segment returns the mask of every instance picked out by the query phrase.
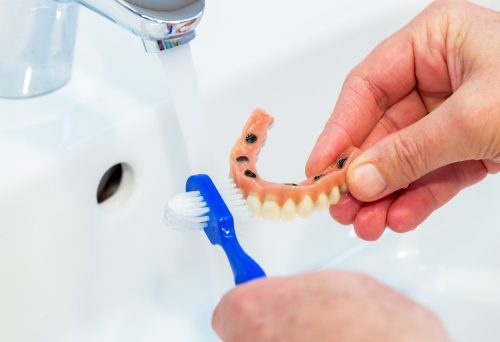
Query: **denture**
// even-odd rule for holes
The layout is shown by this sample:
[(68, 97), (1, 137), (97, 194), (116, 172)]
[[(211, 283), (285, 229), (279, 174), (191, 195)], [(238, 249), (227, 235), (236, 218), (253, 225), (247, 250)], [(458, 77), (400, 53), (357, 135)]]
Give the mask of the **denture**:
[(264, 180), (260, 177), (256, 166), (258, 155), (267, 137), (267, 133), (273, 122), (273, 118), (262, 109), (255, 109), (244, 126), (242, 134), (234, 145), (230, 155), (230, 174), (235, 183), (240, 189), (251, 211), (255, 215), (271, 221), (290, 220), (298, 216), (303, 218), (308, 217), (316, 210), (324, 210), (338, 203), (343, 195), (347, 193), (346, 176), (346, 170), (350, 162), (359, 153), (359, 149), (352, 147), (348, 149), (337, 158), (335, 162), (322, 172), (299, 183), (277, 183)]

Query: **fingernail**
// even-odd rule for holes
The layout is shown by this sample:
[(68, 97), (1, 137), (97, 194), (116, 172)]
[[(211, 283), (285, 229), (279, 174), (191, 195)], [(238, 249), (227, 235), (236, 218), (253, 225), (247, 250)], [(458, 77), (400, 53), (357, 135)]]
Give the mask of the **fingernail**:
[(385, 190), (387, 185), (382, 175), (374, 165), (369, 163), (365, 163), (357, 167), (353, 170), (352, 176), (352, 180), (354, 184), (358, 191), (368, 198), (373, 198), (379, 195)]

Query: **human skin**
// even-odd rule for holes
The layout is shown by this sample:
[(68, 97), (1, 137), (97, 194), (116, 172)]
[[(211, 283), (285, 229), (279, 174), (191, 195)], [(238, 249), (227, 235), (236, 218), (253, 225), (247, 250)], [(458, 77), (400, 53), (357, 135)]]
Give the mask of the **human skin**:
[(285, 341), (346, 341), (351, 342), (364, 341), (403, 342), (424, 341), (429, 342), (448, 341), (448, 337), (440, 322), (432, 312), (364, 274), (328, 270), (291, 277), (262, 279), (238, 286), (224, 296), (214, 313), (212, 324), (221, 339), (226, 342)]
[[(319, 174), (348, 146), (360, 146), (364, 152), (356, 158), (348, 169), (348, 186), (352, 195), (330, 209), (332, 216), (341, 223), (353, 224), (358, 235), (367, 240), (376, 240), (387, 226), (398, 232), (404, 232), (414, 228), (436, 209), (448, 201), (464, 188), (480, 181), (488, 174), (500, 172), (500, 14), (462, 1), (437, 1), (429, 6), (408, 25), (382, 43), (359, 65), (348, 76), (335, 108), (309, 159), (306, 169), (307, 176)], [(448, 338), (437, 318), (426, 309), (367, 276), (351, 273), (327, 271), (291, 277), (260, 279), (234, 288), (224, 296), (214, 312), (213, 328), (224, 341), (444, 341)], [(369, 169), (358, 174), (359, 168), (370, 164)], [(369, 175), (375, 167), (380, 176)]]
[(387, 226), (397, 232), (406, 232), (415, 228), (435, 210), (450, 200), (461, 190), (500, 170), (500, 13), (462, 1), (435, 1), (410, 23), (376, 47), (347, 77), (334, 110), (315, 146), (306, 166), (306, 175), (317, 174), (348, 146), (358, 146), (364, 151), (347, 168), (347, 182), (350, 194), (337, 205), (330, 207), (331, 216), (343, 225), (353, 224), (358, 237), (368, 240), (378, 240)]

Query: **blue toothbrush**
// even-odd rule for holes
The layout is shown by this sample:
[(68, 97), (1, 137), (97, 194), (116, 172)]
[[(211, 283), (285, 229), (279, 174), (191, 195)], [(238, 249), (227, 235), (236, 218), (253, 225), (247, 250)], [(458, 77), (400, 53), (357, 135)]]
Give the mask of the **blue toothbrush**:
[(236, 285), (258, 278), (267, 276), (262, 269), (243, 249), (238, 242), (234, 227), (234, 220), (228, 205), (238, 217), (244, 217), (249, 215), (248, 209), (243, 198), (233, 182), (219, 192), (209, 176), (204, 174), (197, 174), (189, 177), (186, 183), (186, 192), (178, 195), (168, 201), (165, 210), (165, 220), (167, 224), (185, 229), (203, 229), (212, 244), (221, 246), (225, 253), (231, 266)]

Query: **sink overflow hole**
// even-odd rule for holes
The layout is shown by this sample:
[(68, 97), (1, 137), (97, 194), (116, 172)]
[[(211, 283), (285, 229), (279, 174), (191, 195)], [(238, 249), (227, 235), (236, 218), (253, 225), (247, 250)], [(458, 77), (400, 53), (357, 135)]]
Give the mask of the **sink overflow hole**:
[(124, 167), (122, 163), (113, 166), (106, 171), (102, 177), (99, 183), (97, 191), (97, 202), (100, 204), (104, 202), (109, 199), (116, 194), (122, 184), (122, 180), (124, 172)]

